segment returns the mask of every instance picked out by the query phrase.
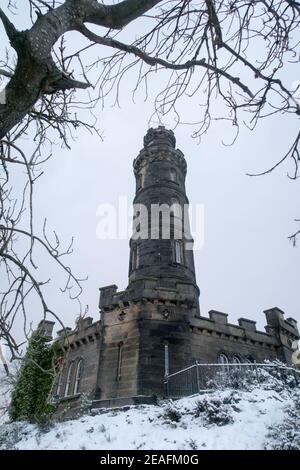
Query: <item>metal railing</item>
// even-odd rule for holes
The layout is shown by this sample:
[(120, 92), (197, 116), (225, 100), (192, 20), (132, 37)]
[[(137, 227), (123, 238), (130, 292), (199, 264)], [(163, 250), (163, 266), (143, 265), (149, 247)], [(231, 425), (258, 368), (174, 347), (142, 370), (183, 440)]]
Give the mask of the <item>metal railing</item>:
[(296, 370), (295, 368), (277, 364), (259, 363), (252, 363), (202, 364), (196, 361), (193, 365), (171, 374), (167, 374), (164, 381), (165, 393), (166, 397), (176, 398), (193, 395), (203, 391), (231, 388), (238, 389), (244, 389), (252, 385), (266, 383), (270, 383), (270, 380), (274, 380), (279, 379), (288, 385), (292, 386), (296, 386), (300, 385), (300, 371)]

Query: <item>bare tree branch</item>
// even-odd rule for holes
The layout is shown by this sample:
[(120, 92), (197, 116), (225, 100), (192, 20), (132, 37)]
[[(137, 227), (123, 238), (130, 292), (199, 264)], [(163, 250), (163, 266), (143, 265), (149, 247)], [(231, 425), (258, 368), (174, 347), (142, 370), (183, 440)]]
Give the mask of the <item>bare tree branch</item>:
[(12, 78), (13, 76), (14, 75), (10, 72), (6, 70), (0, 68), (0, 75), (4, 76), (8, 78)]
[(147, 54), (136, 46), (124, 44), (109, 37), (102, 37), (98, 36), (83, 26), (79, 30), (82, 34), (93, 42), (115, 48), (130, 54), (133, 54), (143, 60), (147, 64), (151, 66), (161, 65), (163, 68), (174, 70), (187, 70), (199, 66), (216, 73), (224, 77), (242, 89), (241, 90), (253, 98), (253, 95), (249, 88), (241, 82), (239, 78), (231, 75), (225, 71), (207, 63), (205, 59), (197, 60), (191, 60), (181, 64), (171, 63), (157, 57), (153, 57)]

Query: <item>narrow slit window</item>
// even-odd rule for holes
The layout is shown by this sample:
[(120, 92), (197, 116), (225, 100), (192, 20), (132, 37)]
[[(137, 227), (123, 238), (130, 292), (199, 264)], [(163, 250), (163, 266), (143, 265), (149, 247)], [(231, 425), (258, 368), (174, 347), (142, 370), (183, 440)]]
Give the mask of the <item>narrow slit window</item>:
[(138, 245), (134, 245), (132, 248), (131, 253), (130, 267), (130, 271), (132, 271), (136, 269), (138, 269), (139, 265), (139, 247)]
[(122, 365), (123, 347), (123, 342), (119, 343), (118, 350), (117, 368), (117, 381), (120, 381), (121, 379)]
[(135, 244), (132, 248), (131, 253), (131, 258), (130, 269), (132, 272), (135, 268), (136, 258), (136, 246)]
[(80, 359), (77, 365), (75, 381), (74, 394), (78, 394), (80, 391), (80, 385), (82, 374), (83, 361), (84, 360)]
[(137, 189), (139, 189), (143, 188), (144, 178), (143, 179), (143, 175), (141, 172), (139, 175), (138, 173), (137, 180)]
[(182, 208), (178, 199), (176, 198), (172, 198), (171, 201), (170, 213), (171, 233), (171, 238), (173, 238), (179, 240), (182, 238), (183, 234), (183, 215)]
[(177, 173), (175, 169), (171, 169), (170, 172), (170, 180), (174, 182), (177, 182)]
[(56, 395), (59, 397), (61, 393), (62, 388), (63, 376), (63, 371), (61, 371), (58, 373), (57, 382)]
[(183, 264), (183, 244), (182, 240), (174, 240), (174, 261), (179, 264)]

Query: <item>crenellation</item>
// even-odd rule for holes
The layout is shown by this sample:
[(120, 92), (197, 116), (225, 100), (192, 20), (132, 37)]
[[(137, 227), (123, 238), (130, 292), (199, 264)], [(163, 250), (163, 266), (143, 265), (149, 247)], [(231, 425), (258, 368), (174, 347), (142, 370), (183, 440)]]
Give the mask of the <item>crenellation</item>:
[(106, 286), (99, 289), (100, 291), (99, 306), (100, 310), (101, 308), (109, 306), (112, 302), (114, 296), (117, 291), (118, 288), (117, 285), (108, 285), (110, 286)]
[(77, 321), (77, 327), (79, 330), (83, 330), (88, 327), (92, 325), (93, 321), (93, 318), (91, 317), (79, 317), (79, 319)]
[(238, 321), (239, 326), (240, 326), (245, 329), (252, 331), (256, 331), (256, 323), (255, 321), (243, 318), (239, 318)]
[(57, 337), (64, 337), (68, 335), (72, 330), (73, 329), (69, 327), (65, 327), (65, 328), (58, 330), (56, 334), (57, 334)]
[[(194, 322), (197, 326), (197, 329), (200, 330), (209, 332), (215, 336), (222, 335), (231, 341), (240, 341), (247, 342), (251, 345), (251, 341), (258, 345), (257, 346), (261, 345), (268, 344), (273, 341), (272, 335), (255, 329), (253, 327), (256, 322), (251, 321), (253, 320), (243, 319), (246, 323), (241, 324), (241, 322), (237, 325), (229, 323), (222, 323), (219, 321), (215, 321), (210, 318), (205, 317), (201, 316), (202, 317), (196, 317)], [(250, 324), (249, 326), (248, 321)]]
[(207, 313), (209, 313), (209, 318), (214, 322), (222, 324), (227, 324), (227, 320), (228, 314), (214, 310), (211, 310)]
[(294, 328), (297, 328), (297, 320), (296, 320), (293, 318), (290, 317), (286, 319), (286, 322), (290, 323)]
[(38, 330), (49, 340), (52, 340), (53, 330), (55, 323), (54, 321), (50, 321), (45, 319), (41, 321), (40, 321), (38, 326)]

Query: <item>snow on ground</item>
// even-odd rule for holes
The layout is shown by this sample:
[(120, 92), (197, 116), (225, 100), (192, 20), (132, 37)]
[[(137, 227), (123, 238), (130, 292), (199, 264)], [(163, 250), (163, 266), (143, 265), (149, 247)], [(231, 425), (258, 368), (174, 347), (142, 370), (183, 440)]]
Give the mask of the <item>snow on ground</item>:
[(0, 426), (0, 448), (33, 449), (95, 449), (99, 450), (136, 449), (154, 450), (221, 449), (263, 449), (266, 445), (267, 436), (270, 430), (284, 422), (285, 410), (292, 407), (291, 394), (287, 392), (255, 388), (251, 391), (237, 391), (229, 390), (206, 393), (172, 402), (164, 401), (155, 406), (148, 405), (132, 407), (128, 409), (103, 411), (93, 415), (85, 415), (73, 421), (58, 422), (42, 428), (29, 423), (13, 423)]

